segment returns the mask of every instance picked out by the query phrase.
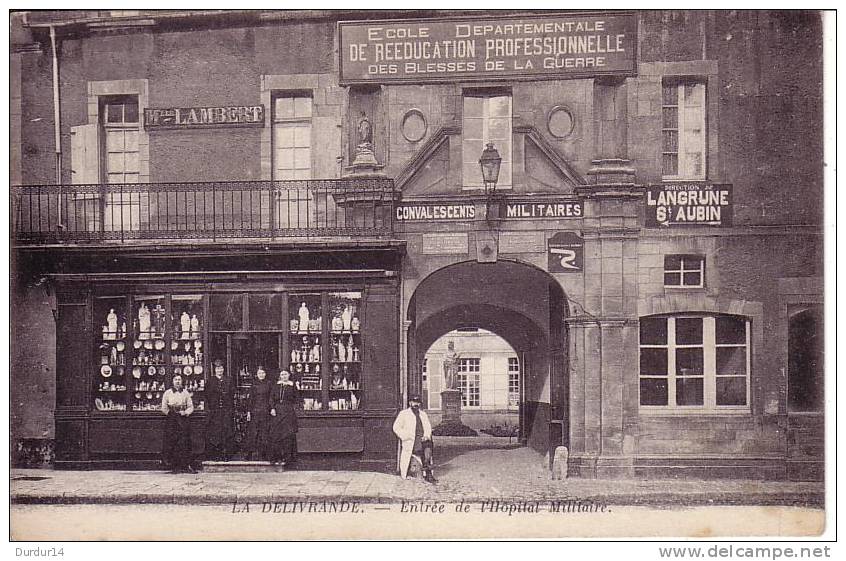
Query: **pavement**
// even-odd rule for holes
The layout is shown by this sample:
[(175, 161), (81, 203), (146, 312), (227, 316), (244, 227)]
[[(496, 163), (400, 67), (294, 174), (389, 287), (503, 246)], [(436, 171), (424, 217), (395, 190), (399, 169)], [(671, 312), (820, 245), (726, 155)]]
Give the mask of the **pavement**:
[(403, 501), (481, 502), (495, 500), (514, 502), (528, 501), (573, 500), (614, 505), (636, 505), (666, 507), (707, 505), (774, 505), (822, 508), (824, 501), (824, 483), (750, 480), (622, 480), (570, 478), (565, 480), (552, 480), (542, 456), (528, 448), (505, 444), (483, 450), (459, 445), (438, 448), (435, 473), (439, 483), (433, 485), (418, 479), (404, 480), (393, 474), (358, 471), (288, 471), (282, 472), (173, 474), (163, 471), (126, 471), (112, 470), (78, 471), (42, 469), (10, 469), (11, 503), (17, 504), (151, 504), (207, 505), (238, 503), (348, 501), (397, 504)]

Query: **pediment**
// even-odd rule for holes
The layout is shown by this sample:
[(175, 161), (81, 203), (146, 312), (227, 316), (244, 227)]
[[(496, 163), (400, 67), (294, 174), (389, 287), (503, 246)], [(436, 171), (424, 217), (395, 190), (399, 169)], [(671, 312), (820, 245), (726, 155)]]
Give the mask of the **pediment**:
[[(458, 181), (461, 171), (461, 162), (450, 162), (450, 155), (460, 155), (460, 127), (441, 127), (409, 161), (396, 178), (396, 185), (405, 197), (445, 195), (461, 194), (461, 186)], [(514, 154), (523, 156), (525, 175), (515, 174), (515, 181), (511, 192), (515, 194), (573, 194), (577, 186), (587, 184), (581, 176), (534, 127), (515, 127), (514, 136), (519, 145), (515, 147)], [(454, 150), (451, 146), (452, 142), (457, 143)]]

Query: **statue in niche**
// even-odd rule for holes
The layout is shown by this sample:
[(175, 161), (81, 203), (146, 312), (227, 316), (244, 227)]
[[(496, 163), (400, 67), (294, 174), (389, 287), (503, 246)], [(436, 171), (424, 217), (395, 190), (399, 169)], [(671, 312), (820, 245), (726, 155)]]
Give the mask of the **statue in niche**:
[(357, 135), (357, 142), (355, 150), (354, 166), (374, 166), (378, 164), (375, 158), (373, 142), (373, 129), (372, 125), (364, 111), (362, 111), (356, 127)]
[(358, 130), (359, 146), (368, 145), (372, 148), (372, 126), (366, 115), (366, 113), (362, 111), (362, 117), (359, 121), (358, 126)]

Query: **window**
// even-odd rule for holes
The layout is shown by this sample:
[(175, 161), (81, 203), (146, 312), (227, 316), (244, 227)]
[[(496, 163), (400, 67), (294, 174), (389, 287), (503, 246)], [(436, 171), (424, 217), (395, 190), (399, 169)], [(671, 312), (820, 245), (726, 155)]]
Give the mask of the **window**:
[(139, 162), (139, 113), (137, 96), (101, 97), (102, 107), (101, 111), (104, 134), (105, 153), (104, 164), (106, 182), (111, 184), (122, 183), (137, 183), (140, 169)]
[(749, 406), (750, 338), (749, 320), (738, 316), (719, 315), (715, 316), (698, 316), (644, 317), (640, 319), (640, 405), (644, 408), (716, 410), (733, 409), (748, 410)]
[(700, 82), (665, 82), (663, 85), (662, 118), (663, 170), (664, 179), (704, 180), (706, 175), (705, 168), (706, 130), (705, 105), (705, 84)]
[(824, 368), (823, 311), (821, 306), (815, 306), (796, 312), (790, 316), (788, 328), (788, 412), (815, 412), (823, 410)]
[(508, 406), (510, 407), (519, 405), (520, 399), (520, 384), (519, 380), (520, 374), (519, 362), (517, 357), (508, 357)]
[(275, 97), (274, 101), (273, 124), (273, 180), (302, 180), (311, 179), (311, 134), (312, 100), (310, 96), (298, 94)]
[(511, 96), (502, 94), (465, 93), (463, 105), (462, 141), (463, 159), (463, 183), (465, 187), (478, 188), (482, 187), (481, 171), (478, 161), (487, 142), (493, 142), (502, 159), (497, 187), (510, 187), (512, 183), (512, 109)]
[(460, 358), (458, 367), (457, 380), (462, 397), (462, 406), (473, 407), (480, 407), (480, 358)]
[[(105, 182), (109, 184), (134, 184), (139, 182), (140, 168), (139, 133), (140, 135), (138, 97), (134, 95), (106, 96), (100, 98), (100, 110), (102, 133), (103, 158), (102, 163)], [(104, 208), (103, 223), (105, 231), (136, 230), (140, 227), (141, 207), (147, 196), (140, 193), (107, 193)]]
[(699, 288), (704, 287), (704, 257), (693, 255), (665, 255), (664, 260), (664, 287), (684, 287)]

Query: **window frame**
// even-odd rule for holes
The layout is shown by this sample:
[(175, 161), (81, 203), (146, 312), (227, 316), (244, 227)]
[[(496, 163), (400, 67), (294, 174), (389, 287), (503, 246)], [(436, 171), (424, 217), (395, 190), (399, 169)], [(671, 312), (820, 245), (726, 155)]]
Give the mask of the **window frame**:
[[(673, 289), (700, 289), (706, 287), (705, 281), (706, 259), (705, 255), (689, 254), (664, 254), (664, 276), (663, 287)], [(685, 273), (693, 273), (698, 271), (699, 275), (699, 284), (684, 284)], [(680, 261), (679, 269), (668, 269), (667, 257), (678, 257)], [(679, 274), (679, 284), (667, 284), (667, 274)], [(699, 262), (699, 267), (694, 269), (687, 269), (685, 266), (685, 260), (691, 261), (696, 260)]]
[[(314, 101), (313, 91), (308, 90), (274, 90), (271, 95), (270, 127), (271, 147), (271, 181), (307, 181), (313, 179), (314, 169)], [(279, 167), (277, 131), (286, 125), (293, 129), (307, 125), (309, 141), (308, 170), (308, 178), (284, 179), (279, 177), (280, 171)], [(310, 108), (308, 116), (298, 116), (295, 112), (293, 117), (280, 117), (277, 112), (277, 101), (286, 98), (293, 99), (308, 98)], [(305, 168), (294, 167), (283, 171), (295, 172)], [(296, 152), (297, 146), (290, 147)]]
[[(515, 407), (519, 406), (520, 400), (520, 365), (518, 357), (507, 357), (507, 393), (508, 407)], [(516, 397), (515, 401), (512, 405), (512, 396)]]
[[(461, 392), (462, 407), (476, 409), (481, 408), (481, 357), (459, 357), (458, 368), (456, 375), (458, 388)], [(475, 397), (475, 403), (471, 403), (471, 397)]]
[[(685, 313), (643, 316), (639, 319), (666, 319), (667, 336), (666, 344), (643, 344), (640, 340), (641, 334), (639, 328), (638, 355), (638, 406), (640, 414), (673, 415), (706, 414), (733, 414), (746, 415), (751, 414), (752, 384), (752, 319), (747, 316), (719, 313), (707, 314)], [(734, 376), (718, 375), (716, 363), (717, 348), (745, 348), (745, 390), (745, 405), (720, 405), (716, 404), (717, 379)], [(703, 405), (678, 405), (676, 401), (677, 363), (676, 350), (682, 348), (703, 348)], [(663, 379), (663, 376), (640, 374), (640, 351), (646, 348), (667, 349), (667, 405), (642, 405), (641, 379)], [(731, 317), (743, 320), (745, 327), (744, 343), (716, 343), (716, 319), (720, 317)], [(676, 344), (676, 319), (702, 319), (702, 344)]]
[[(98, 96), (100, 122), (99, 127), (101, 131), (100, 147), (102, 156), (101, 161), (101, 176), (103, 184), (118, 184), (139, 183), (141, 178), (141, 149), (140, 144), (142, 131), (140, 95), (136, 94), (119, 94), (117, 95), (104, 95)], [(137, 171), (127, 173), (125, 155), (123, 169), (119, 172), (112, 172), (110, 166), (110, 157), (111, 153), (122, 154), (132, 153), (136, 154), (137, 164)], [(120, 151), (110, 151), (109, 144), (109, 134), (120, 131), (123, 136), (124, 149)], [(121, 105), (121, 121), (109, 122), (109, 107)], [(135, 150), (129, 151), (125, 150), (126, 140), (126, 132), (136, 132)], [(133, 100), (136, 108), (136, 121), (126, 121), (126, 106)], [(112, 182), (109, 177), (119, 174), (123, 177), (122, 181)], [(117, 200), (109, 204), (127, 205), (129, 201)], [(126, 181), (127, 174), (135, 176), (135, 181)]]
[[(661, 172), (663, 181), (706, 181), (708, 176), (708, 82), (706, 78), (690, 77), (664, 78), (661, 85), (661, 100), (662, 104), (661, 125), (662, 136), (661, 141)], [(688, 148), (694, 141), (684, 134), (688, 129), (686, 121), (690, 107), (684, 105), (684, 92), (686, 86), (702, 86), (701, 110), (698, 116), (701, 133), (701, 144), (699, 152), (701, 156), (701, 174), (688, 176), (681, 171), (688, 169), (687, 160)], [(676, 156), (676, 174), (666, 173), (664, 159), (671, 154)], [(663, 113), (669, 108), (676, 108), (676, 118), (675, 127), (668, 127)], [(664, 138), (664, 132), (676, 132), (676, 142), (675, 151), (668, 150)], [(667, 87), (675, 89), (675, 105), (666, 103), (665, 91)]]
[[(495, 138), (494, 143), (502, 159), (502, 163), (510, 165), (510, 177), (506, 180), (500, 173), (500, 179), (497, 184), (497, 190), (512, 190), (514, 182), (514, 163), (513, 159), (514, 151), (514, 101), (511, 89), (495, 88), (469, 88), (462, 91), (462, 114), (461, 118), (462, 128), (461, 148), (462, 152), (461, 164), (462, 174), (462, 191), (473, 191), (485, 189), (481, 179), (481, 171), (478, 164), (478, 160), (490, 139), (488, 132), (489, 122), (492, 118), (489, 114), (486, 101), (481, 119), (482, 123), (482, 137), (478, 149), (471, 162), (465, 161), (464, 156), (465, 145), (467, 141), (466, 135), (468, 118), (479, 119), (479, 117), (467, 117), (466, 112), (466, 99), (471, 98), (480, 98), (486, 100), (494, 98), (507, 98), (509, 103), (508, 128), (508, 151), (504, 150), (503, 145), (497, 145)], [(467, 178), (464, 170), (468, 169), (468, 164), (474, 164), (476, 173)]]

